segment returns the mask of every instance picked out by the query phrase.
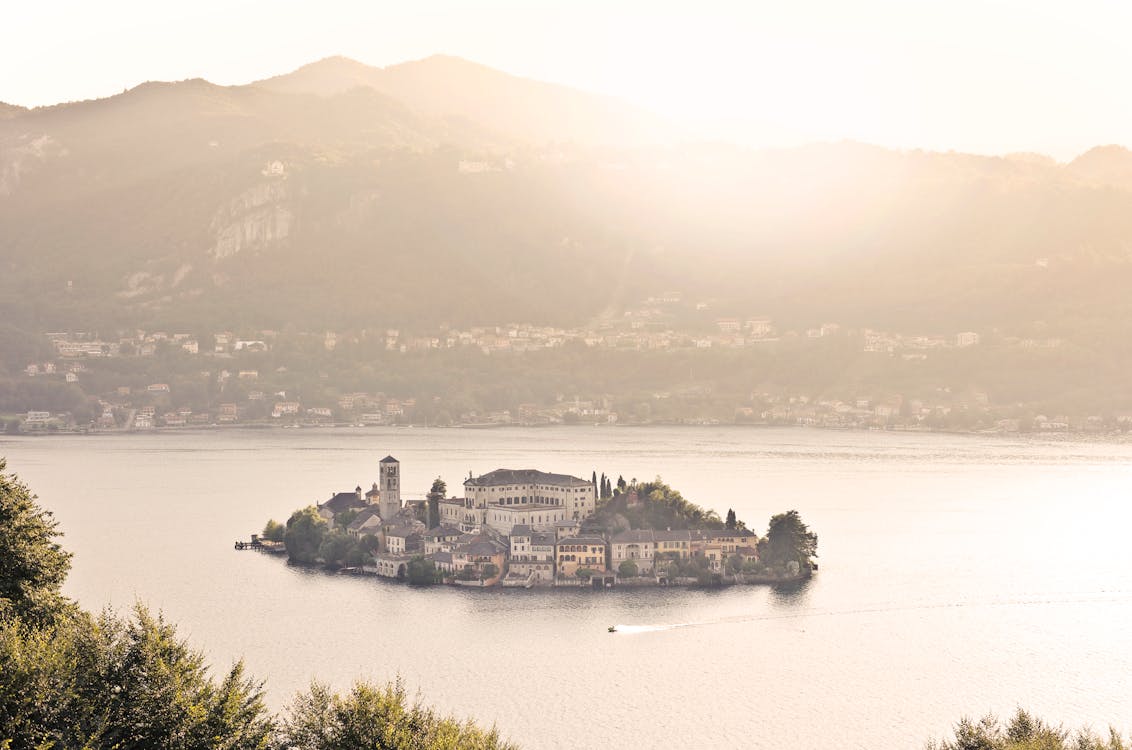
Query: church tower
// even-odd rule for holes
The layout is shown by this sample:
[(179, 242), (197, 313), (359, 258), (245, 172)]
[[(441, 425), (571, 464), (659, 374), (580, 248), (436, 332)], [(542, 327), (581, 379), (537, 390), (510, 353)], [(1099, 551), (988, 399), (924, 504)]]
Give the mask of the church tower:
[(395, 458), (388, 456), (380, 461), (379, 489), (380, 487), (379, 513), (384, 523), (390, 523), (401, 509), (399, 463)]

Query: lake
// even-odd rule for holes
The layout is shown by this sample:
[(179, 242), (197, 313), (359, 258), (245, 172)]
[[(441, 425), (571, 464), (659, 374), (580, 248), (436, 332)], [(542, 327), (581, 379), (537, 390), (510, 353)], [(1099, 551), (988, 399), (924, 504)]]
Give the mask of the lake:
[[(271, 706), (279, 708), (314, 677), (344, 689), (356, 678), (384, 681), (398, 676), (440, 710), (496, 726), (525, 748), (610, 747), (917, 748), (965, 714), (1010, 713), (1019, 705), (1072, 726), (1132, 728), (1132, 445), (1047, 439), (782, 429), (561, 427), (540, 429), (349, 429), (231, 430), (88, 437), (0, 438), (0, 454), (58, 518), (75, 558), (65, 591), (89, 609), (128, 608), (138, 600), (160, 609), (219, 669), (242, 657), (253, 675), (266, 680)], [(724, 514), (730, 507), (761, 535), (771, 514), (794, 508), (819, 536), (820, 573), (800, 588), (734, 587), (723, 590), (519, 591), (418, 590), (372, 578), (329, 575), (231, 547), (273, 518), (284, 522), (293, 509), (377, 481), (377, 461), (389, 453), (401, 461), (403, 495), (420, 497), (438, 474), (456, 491), (465, 477), (503, 467), (645, 479), (659, 475), (687, 498)]]

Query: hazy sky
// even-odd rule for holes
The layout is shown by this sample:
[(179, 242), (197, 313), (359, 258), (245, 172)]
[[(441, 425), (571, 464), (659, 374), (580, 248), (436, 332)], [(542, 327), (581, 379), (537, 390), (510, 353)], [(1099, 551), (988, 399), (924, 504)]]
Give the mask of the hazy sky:
[(426, 0), (399, 2), (332, 0), (178, 0), (43, 0), (5, 3), (0, 48), (0, 100), (31, 106), (114, 94), (143, 81), (200, 77), (228, 85), (277, 74), (329, 55), (340, 54), (377, 66), (442, 52), (457, 55), (514, 73), (622, 97), (710, 134), (765, 145), (848, 138), (884, 145), (997, 153), (1034, 149), (1066, 159), (1098, 143), (1132, 143), (1132, 2), (1096, 0), (1048, 2), (1041, 0), (783, 0), (779, 2), (590, 2)]

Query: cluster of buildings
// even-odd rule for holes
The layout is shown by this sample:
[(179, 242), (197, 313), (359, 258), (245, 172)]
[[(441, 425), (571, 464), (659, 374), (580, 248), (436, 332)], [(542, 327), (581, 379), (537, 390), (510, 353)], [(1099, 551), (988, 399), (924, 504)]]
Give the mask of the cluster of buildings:
[[(267, 357), (241, 356), (274, 351), (280, 334), (271, 330), (201, 334), (137, 330), (104, 339), (93, 333), (47, 333), (57, 357), (26, 364), (25, 376), (63, 381), (88, 390), (92, 383), (106, 383), (98, 359), (147, 356), (174, 351), (202, 359), (199, 371), (182, 360), (177, 374), (148, 375), (168, 382), (141, 382), (92, 395), (80, 418), (64, 412), (42, 413), (54, 404), (44, 396), (29, 396), (10, 411), (30, 413), (19, 419), (17, 428), (27, 432), (68, 429), (137, 430), (251, 423), (295, 426), (425, 424), (486, 426), (505, 425), (694, 423), (698, 424), (745, 423), (864, 429), (1043, 431), (1127, 431), (1127, 415), (1068, 414), (1048, 401), (1034, 405), (1034, 412), (1057, 409), (1059, 413), (1018, 416), (1024, 404), (991, 405), (987, 395), (973, 388), (969, 394), (916, 392), (918, 399), (897, 394), (795, 393), (768, 398), (713, 392), (709, 383), (689, 384), (680, 390), (651, 393), (556, 395), (556, 401), (511, 404), (495, 410), (455, 408), (439, 396), (339, 391), (328, 372), (317, 373), (325, 388), (306, 388), (300, 400), (289, 367)], [(1062, 339), (1007, 337), (995, 332), (961, 331), (948, 335), (910, 335), (866, 328), (846, 329), (837, 323), (780, 331), (780, 323), (769, 317), (717, 317), (708, 303), (684, 304), (679, 292), (667, 292), (644, 301), (621, 316), (573, 328), (516, 324), (459, 329), (444, 327), (425, 337), (396, 329), (298, 334), (328, 351), (361, 341), (394, 352), (476, 348), (484, 353), (531, 352), (570, 345), (636, 351), (771, 346), (836, 338), (868, 358), (892, 358), (900, 367), (915, 368), (916, 362), (944, 356), (947, 351), (1007, 349), (1044, 350), (1061, 348)], [(300, 361), (287, 363), (298, 372), (314, 377)]]
[[(390, 455), (379, 462), (379, 481), (368, 491), (339, 492), (317, 507), (319, 514), (333, 525), (342, 513), (350, 512), (346, 532), (354, 537), (373, 536), (378, 545), (363, 570), (387, 578), (406, 579), (415, 556), (430, 561), (447, 580), (459, 585), (520, 587), (543, 586), (611, 586), (627, 572), (664, 581), (669, 561), (703, 555), (711, 570), (722, 572), (727, 560), (737, 554), (745, 561), (758, 559), (756, 535), (745, 529), (697, 530), (632, 530), (611, 533), (589, 522), (596, 509), (597, 493), (593, 483), (578, 477), (532, 470), (500, 469), (465, 480), (463, 498), (440, 499), (432, 528), (420, 519), (429, 517), (426, 500), (403, 501), (400, 492), (400, 463)], [(631, 491), (629, 504), (639, 501)]]

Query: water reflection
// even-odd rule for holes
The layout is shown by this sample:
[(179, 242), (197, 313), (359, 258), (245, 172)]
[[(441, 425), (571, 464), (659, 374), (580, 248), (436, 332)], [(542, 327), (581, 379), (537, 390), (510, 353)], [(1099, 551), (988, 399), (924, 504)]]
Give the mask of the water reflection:
[(772, 606), (789, 609), (801, 609), (808, 608), (810, 603), (810, 593), (815, 584), (814, 578), (807, 578), (800, 581), (770, 584), (768, 601)]

